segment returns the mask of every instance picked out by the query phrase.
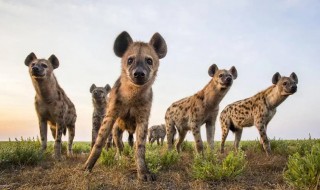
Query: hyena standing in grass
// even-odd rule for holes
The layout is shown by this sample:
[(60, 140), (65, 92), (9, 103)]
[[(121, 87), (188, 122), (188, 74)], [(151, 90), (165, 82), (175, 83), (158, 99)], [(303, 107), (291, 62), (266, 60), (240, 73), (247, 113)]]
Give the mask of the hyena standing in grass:
[(41, 139), (42, 149), (45, 150), (47, 146), (47, 124), (49, 124), (54, 140), (55, 138), (54, 149), (54, 154), (57, 159), (61, 158), (61, 143), (62, 134), (66, 135), (66, 129), (68, 129), (69, 138), (68, 143), (68, 155), (72, 155), (72, 145), (75, 133), (75, 129), (76, 113), (75, 107), (58, 83), (54, 74), (53, 70), (59, 67), (59, 61), (55, 55), (51, 55), (48, 60), (44, 59), (38, 59), (34, 53), (30, 53), (25, 60), (25, 65), (29, 67), (29, 73), (31, 77), (32, 81), (34, 87), (36, 92), (35, 99), (35, 108), (38, 116), (40, 132)]
[[(108, 100), (108, 93), (110, 92), (111, 88), (109, 84), (108, 84), (104, 87), (98, 87), (94, 84), (92, 84), (90, 88), (90, 92), (92, 95), (92, 100), (94, 109), (92, 119), (92, 138), (91, 149), (95, 143), (98, 133), (99, 130), (106, 112), (106, 108)], [(109, 135), (109, 136), (107, 140), (107, 144), (106, 148), (107, 148), (111, 147), (112, 141), (112, 135)]]
[[(133, 42), (131, 36), (126, 32), (122, 32), (116, 39), (114, 45), (114, 51), (117, 56), (122, 58), (121, 61), (121, 74), (118, 80), (117, 80), (110, 93), (106, 116), (99, 131), (98, 136), (88, 159), (85, 164), (85, 169), (90, 172), (100, 155), (103, 144), (110, 133), (117, 119), (121, 120), (123, 122), (128, 126), (134, 127), (136, 132), (135, 161), (136, 159), (138, 178), (142, 180), (155, 180), (155, 175), (148, 170), (145, 159), (145, 154), (146, 148), (145, 146), (148, 126), (148, 122), (152, 103), (152, 85), (156, 77), (159, 65), (159, 59), (165, 57), (167, 50), (166, 42), (159, 33), (155, 33), (152, 37), (149, 43), (139, 42)], [(116, 141), (116, 146), (119, 146)]]
[(241, 138), (242, 132), (244, 127), (256, 126), (259, 132), (260, 136), (260, 143), (263, 144), (263, 147), (267, 155), (270, 155), (271, 151), (270, 144), (266, 133), (268, 124), (275, 114), (276, 112), (276, 108), (290, 95), (294, 94), (297, 90), (298, 77), (294, 72), (288, 77), (281, 77), (278, 72), (273, 75), (272, 82), (274, 84), (265, 90), (260, 92), (252, 97), (242, 100), (236, 102), (229, 105), (222, 111), (220, 115), (220, 119), (222, 131), (221, 152), (224, 153), (224, 146), (229, 130), (235, 133), (234, 147), (236, 151), (238, 149)]
[(151, 146), (155, 140), (156, 142), (157, 140), (157, 145), (160, 145), (159, 140), (160, 138), (161, 140), (161, 145), (163, 145), (163, 142), (166, 135), (166, 129), (164, 124), (160, 124), (162, 125), (155, 125), (149, 128), (148, 131), (148, 139), (150, 144), (151, 142)]
[(177, 151), (180, 152), (181, 150), (181, 145), (188, 131), (191, 130), (195, 139), (197, 153), (203, 153), (203, 143), (201, 137), (200, 131), (200, 127), (204, 124), (206, 124), (207, 141), (209, 145), (211, 150), (213, 150), (214, 141), (215, 125), (216, 118), (218, 114), (219, 108), (219, 104), (223, 98), (227, 93), (232, 85), (233, 80), (237, 78), (237, 70), (233, 65), (230, 70), (219, 70), (216, 64), (209, 66), (208, 75), (213, 78), (210, 81), (203, 89), (192, 96), (183, 99), (173, 103), (167, 110), (165, 116), (167, 135), (168, 150), (171, 150), (174, 142), (175, 127), (177, 128), (179, 135), (179, 139), (176, 145)]

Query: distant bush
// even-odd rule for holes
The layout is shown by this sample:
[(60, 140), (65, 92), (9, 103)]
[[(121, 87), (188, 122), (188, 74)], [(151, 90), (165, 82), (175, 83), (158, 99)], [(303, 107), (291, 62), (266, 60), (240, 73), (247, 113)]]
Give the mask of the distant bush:
[[(73, 152), (74, 154), (89, 153), (91, 148), (90, 143), (81, 142), (77, 142), (73, 144)], [(64, 145), (67, 146), (67, 144)]]
[(284, 178), (287, 183), (292, 186), (299, 189), (316, 189), (320, 188), (320, 143), (316, 143), (311, 149), (311, 152), (310, 150), (305, 153), (304, 156), (299, 153), (296, 153), (289, 157), (289, 159), (287, 165), (287, 169), (284, 173)]
[(15, 141), (10, 141), (5, 143), (1, 143), (0, 146), (0, 165), (1, 167), (13, 165), (19, 165), (17, 166), (28, 165), (34, 165), (40, 162), (44, 157), (44, 155), (41, 150), (41, 144), (39, 140), (31, 139), (29, 138), (25, 141), (22, 137), (21, 140), (15, 139)]
[(220, 160), (215, 153), (211, 151), (207, 151), (202, 155), (197, 154), (194, 159), (192, 167), (192, 175), (195, 179), (208, 180), (221, 180), (233, 178), (241, 174), (243, 171), (246, 165), (245, 155), (243, 151), (239, 151), (236, 155), (232, 152), (229, 153), (224, 159)]

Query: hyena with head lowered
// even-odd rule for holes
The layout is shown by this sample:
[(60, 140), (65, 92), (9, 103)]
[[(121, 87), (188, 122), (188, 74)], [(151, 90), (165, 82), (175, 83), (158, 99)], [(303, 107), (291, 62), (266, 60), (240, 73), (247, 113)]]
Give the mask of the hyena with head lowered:
[(209, 67), (208, 74), (212, 78), (208, 84), (201, 90), (192, 96), (185, 98), (173, 103), (167, 110), (165, 116), (167, 135), (168, 150), (171, 150), (174, 142), (175, 127), (177, 128), (179, 135), (179, 139), (176, 145), (177, 151), (180, 152), (181, 150), (181, 145), (188, 131), (191, 130), (195, 139), (197, 153), (203, 152), (203, 143), (201, 137), (200, 131), (200, 127), (204, 124), (206, 124), (207, 141), (211, 149), (213, 149), (216, 117), (217, 117), (219, 109), (219, 104), (223, 98), (227, 93), (232, 85), (233, 80), (237, 78), (237, 70), (233, 65), (230, 70), (219, 70), (216, 64), (214, 64)]
[[(102, 121), (105, 116), (107, 103), (108, 101), (108, 93), (110, 92), (111, 88), (109, 84), (108, 84), (104, 87), (98, 87), (94, 84), (92, 84), (90, 88), (90, 92), (92, 95), (92, 101), (94, 109), (92, 119), (92, 138), (91, 149), (95, 143), (96, 138), (101, 125)], [(109, 135), (107, 142), (107, 147), (111, 147), (112, 141), (112, 135)]]
[(162, 144), (163, 146), (163, 142), (166, 135), (166, 129), (164, 124), (160, 124), (162, 125), (155, 125), (149, 128), (148, 131), (148, 139), (150, 144), (151, 142), (151, 146), (155, 140), (156, 142), (157, 140), (157, 145), (159, 145), (160, 143), (159, 144), (159, 139), (161, 139), (161, 146)]
[(54, 149), (55, 158), (60, 159), (61, 155), (61, 143), (62, 134), (66, 135), (66, 129), (68, 129), (69, 138), (68, 143), (68, 155), (72, 155), (72, 145), (75, 133), (75, 129), (76, 113), (75, 107), (58, 83), (54, 74), (53, 70), (59, 67), (59, 61), (55, 55), (51, 55), (48, 60), (44, 59), (38, 59), (34, 53), (30, 53), (25, 60), (25, 65), (29, 67), (29, 73), (31, 77), (32, 81), (34, 87), (36, 92), (35, 99), (35, 108), (38, 116), (42, 149), (45, 150), (47, 146), (47, 124), (49, 124), (54, 140), (55, 138)]
[(269, 156), (271, 152), (270, 144), (268, 140), (266, 132), (267, 130), (267, 126), (270, 121), (276, 113), (276, 108), (290, 95), (294, 94), (297, 90), (298, 77), (294, 72), (288, 77), (281, 77), (278, 72), (273, 75), (272, 82), (274, 84), (265, 90), (260, 92), (252, 97), (242, 100), (236, 102), (229, 105), (222, 111), (220, 115), (220, 119), (222, 131), (221, 152), (224, 153), (224, 146), (229, 130), (235, 133), (235, 137), (234, 146), (236, 151), (238, 149), (241, 138), (242, 132), (244, 127), (256, 126), (259, 132), (260, 136), (260, 143), (263, 144), (264, 149)]
[(106, 116), (99, 131), (98, 136), (88, 159), (85, 164), (85, 169), (90, 172), (100, 155), (103, 144), (106, 138), (111, 132), (116, 120), (120, 120), (128, 126), (135, 128), (136, 135), (135, 158), (137, 166), (137, 170), (138, 178), (142, 180), (155, 180), (155, 175), (148, 170), (145, 159), (145, 154), (146, 148), (145, 146), (148, 126), (148, 122), (152, 103), (152, 85), (156, 77), (159, 65), (159, 59), (165, 57), (167, 50), (166, 42), (159, 33), (155, 33), (152, 37), (149, 43), (139, 42), (134, 42), (127, 32), (122, 32), (116, 39), (114, 45), (114, 51), (117, 56), (122, 58), (121, 61), (121, 75), (112, 88), (110, 93)]

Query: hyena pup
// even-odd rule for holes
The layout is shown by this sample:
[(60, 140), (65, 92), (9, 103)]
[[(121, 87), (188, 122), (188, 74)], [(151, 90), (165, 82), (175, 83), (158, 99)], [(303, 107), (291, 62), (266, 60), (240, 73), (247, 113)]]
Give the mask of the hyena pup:
[(237, 150), (241, 139), (242, 131), (244, 127), (250, 127), (254, 125), (258, 129), (260, 136), (260, 143), (263, 144), (263, 147), (267, 155), (270, 155), (271, 151), (270, 144), (268, 140), (266, 132), (267, 130), (267, 126), (270, 121), (276, 113), (276, 108), (290, 95), (294, 94), (297, 90), (298, 77), (294, 72), (288, 77), (281, 77), (278, 72), (273, 75), (272, 80), (273, 85), (268, 88), (249, 98), (235, 102), (229, 105), (222, 111), (220, 115), (220, 119), (222, 131), (221, 152), (224, 153), (224, 146), (229, 130), (235, 133), (234, 149)]
[[(92, 84), (90, 88), (90, 92), (92, 95), (92, 101), (94, 109), (93, 111), (92, 122), (92, 138), (91, 149), (95, 143), (96, 138), (106, 112), (106, 108), (108, 100), (108, 93), (110, 92), (111, 88), (109, 84), (108, 84), (104, 87), (98, 87), (94, 84)], [(109, 135), (109, 136), (107, 140), (107, 148), (111, 147), (112, 141), (112, 135)]]
[(35, 99), (35, 107), (37, 114), (39, 122), (40, 134), (41, 138), (42, 150), (45, 150), (47, 146), (47, 124), (49, 124), (52, 134), (53, 138), (55, 139), (54, 148), (54, 154), (57, 159), (61, 158), (61, 143), (62, 134), (66, 134), (67, 128), (69, 137), (68, 142), (68, 155), (72, 155), (72, 145), (75, 133), (76, 112), (75, 107), (64, 91), (59, 85), (55, 76), (53, 70), (59, 67), (59, 61), (55, 55), (51, 55), (48, 60), (44, 59), (38, 59), (34, 53), (30, 53), (25, 60), (25, 65), (29, 67), (29, 73), (31, 77), (32, 82), (36, 92)]
[(155, 175), (148, 170), (145, 159), (145, 153), (146, 149), (145, 145), (148, 127), (148, 123), (152, 101), (152, 85), (156, 77), (159, 65), (159, 59), (164, 58), (167, 52), (166, 42), (159, 33), (155, 33), (152, 37), (149, 43), (139, 42), (134, 42), (127, 32), (122, 32), (116, 39), (114, 43), (114, 51), (117, 56), (121, 58), (121, 75), (112, 88), (110, 93), (106, 116), (103, 121), (97, 137), (96, 142), (91, 151), (88, 159), (85, 164), (85, 169), (90, 172), (100, 155), (103, 144), (111, 132), (114, 125), (117, 120), (121, 121), (127, 126), (134, 127), (136, 133), (135, 156), (138, 178), (142, 180), (155, 180)]
[(150, 144), (152, 145), (155, 140), (157, 141), (157, 145), (159, 145), (160, 143), (159, 144), (159, 139), (161, 139), (161, 146), (162, 144), (163, 146), (163, 142), (166, 135), (166, 129), (164, 124), (160, 124), (162, 125), (155, 125), (149, 128), (148, 131), (148, 137), (149, 137), (148, 139)]
[(233, 80), (237, 78), (237, 70), (233, 65), (230, 70), (219, 70), (216, 64), (214, 64), (209, 67), (208, 74), (212, 78), (208, 84), (201, 90), (192, 96), (185, 98), (173, 103), (167, 110), (165, 116), (167, 135), (168, 150), (171, 150), (174, 142), (174, 135), (177, 128), (179, 135), (179, 139), (176, 145), (177, 151), (180, 152), (181, 150), (181, 145), (188, 131), (191, 130), (195, 139), (197, 153), (203, 153), (203, 143), (201, 137), (200, 131), (200, 127), (204, 124), (206, 124), (207, 141), (209, 145), (211, 150), (213, 150), (216, 117), (217, 117), (219, 109), (219, 104), (223, 98), (227, 93), (232, 85)]

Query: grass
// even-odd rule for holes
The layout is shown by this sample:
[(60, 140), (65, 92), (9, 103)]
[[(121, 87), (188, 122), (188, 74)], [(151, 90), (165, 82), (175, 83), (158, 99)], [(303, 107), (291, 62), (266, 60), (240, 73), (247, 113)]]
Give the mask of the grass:
[[(35, 189), (160, 189), (279, 189), (302, 188), (307, 186), (296, 186), (290, 182), (288, 171), (293, 171), (294, 166), (311, 166), (304, 173), (318, 170), (311, 167), (316, 165), (314, 156), (319, 157), (316, 153), (320, 151), (313, 146), (320, 143), (320, 139), (294, 140), (287, 140), (271, 139), (272, 156), (267, 157), (258, 140), (254, 141), (240, 141), (241, 149), (237, 155), (233, 152), (232, 142), (226, 142), (226, 154), (218, 153), (220, 143), (215, 141), (215, 152), (205, 151), (204, 156), (195, 155), (194, 142), (183, 142), (182, 151), (179, 155), (176, 151), (168, 152), (166, 146), (151, 146), (147, 143), (146, 159), (149, 169), (157, 175), (157, 182), (149, 183), (142, 183), (137, 180), (135, 168), (134, 150), (126, 143), (122, 155), (119, 159), (115, 159), (115, 148), (103, 152), (93, 170), (89, 175), (84, 175), (83, 166), (88, 156), (90, 149), (90, 142), (75, 142), (73, 147), (74, 157), (66, 157), (66, 143), (63, 144), (62, 152), (63, 158), (61, 162), (57, 162), (52, 158), (53, 150), (53, 142), (48, 143), (48, 147), (45, 153), (40, 152), (40, 142), (35, 139), (22, 139), (8, 142), (0, 142), (0, 189)], [(309, 161), (309, 165), (300, 160)], [(290, 163), (294, 160), (294, 165)], [(302, 175), (303, 171), (298, 171)], [(312, 188), (317, 186), (311, 185)]]
[(320, 188), (320, 143), (317, 143), (312, 146), (311, 150), (305, 151), (304, 155), (302, 155), (298, 152), (290, 156), (287, 164), (287, 168), (285, 172), (284, 173), (284, 178), (287, 183), (293, 187), (299, 189), (316, 189)]

